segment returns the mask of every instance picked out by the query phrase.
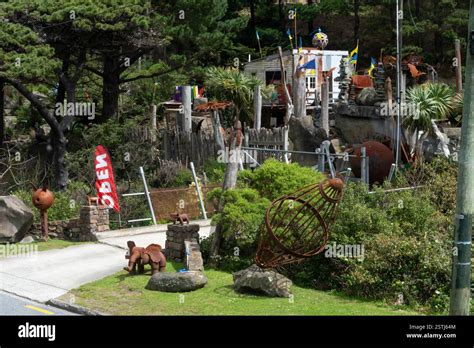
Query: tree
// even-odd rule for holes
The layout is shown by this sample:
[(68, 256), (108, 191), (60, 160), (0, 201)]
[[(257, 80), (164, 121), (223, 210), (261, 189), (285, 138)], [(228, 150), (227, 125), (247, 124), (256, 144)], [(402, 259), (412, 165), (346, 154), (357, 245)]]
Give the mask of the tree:
[(51, 128), (51, 137), (54, 141), (54, 147), (51, 148), (57, 185), (61, 190), (67, 186), (67, 171), (64, 162), (67, 141), (62, 127), (45, 101), (41, 100), (30, 86), (35, 86), (36, 90), (51, 95), (51, 86), (48, 82), (54, 77), (54, 72), (59, 66), (59, 61), (55, 59), (53, 49), (42, 41), (37, 34), (30, 29), (18, 24), (4, 21), (0, 21), (0, 80), (12, 86), (27, 99)]
[[(233, 121), (234, 127), (232, 135), (222, 191), (222, 193), (236, 187), (238, 169), (240, 157), (240, 150), (242, 134), (241, 131), (241, 119), (243, 115), (250, 115), (249, 110), (253, 104), (253, 94), (254, 88), (258, 85), (263, 85), (263, 82), (256, 78), (245, 74), (237, 69), (211, 68), (207, 71), (205, 84), (211, 95), (221, 101), (228, 101), (233, 103), (234, 109), (234, 116)], [(210, 251), (211, 259), (211, 263), (215, 264), (217, 255), (218, 256), (222, 238), (222, 225), (218, 224), (214, 233)], [(218, 211), (222, 211), (224, 207), (224, 201), (222, 198), (219, 204)]]
[[(432, 130), (432, 120), (447, 118), (456, 105), (456, 99), (454, 91), (448, 85), (442, 84), (430, 84), (426, 85), (421, 85), (410, 88), (407, 92), (407, 99), (414, 104), (415, 111), (403, 119), (403, 125), (415, 133), (415, 141), (414, 150), (417, 157), (421, 154), (421, 146), (423, 141)], [(420, 140), (420, 132), (422, 134)]]

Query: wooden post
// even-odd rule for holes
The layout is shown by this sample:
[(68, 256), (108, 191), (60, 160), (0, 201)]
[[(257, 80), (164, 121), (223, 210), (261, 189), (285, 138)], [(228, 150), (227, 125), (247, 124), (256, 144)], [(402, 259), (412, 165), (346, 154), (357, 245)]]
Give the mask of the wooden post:
[(260, 130), (261, 126), (261, 120), (262, 104), (261, 85), (256, 85), (254, 91), (254, 128), (258, 130)]
[(306, 116), (306, 87), (305, 74), (303, 70), (304, 69), (300, 69), (295, 71), (293, 79), (293, 91), (294, 111), (295, 117), (302, 117)]
[(213, 129), (215, 140), (218, 146), (220, 151), (225, 152), (225, 147), (224, 142), (221, 131), (221, 126), (220, 122), (219, 113), (217, 110), (213, 110), (212, 113), (212, 121)]
[(186, 132), (191, 132), (192, 130), (192, 115), (191, 117), (192, 109), (191, 86), (183, 86), (182, 93), (182, 112), (180, 115), (182, 122), (181, 121), (182, 130)]
[(329, 95), (328, 84), (329, 83), (325, 82), (321, 84), (321, 121), (322, 127), (325, 131), (327, 136), (329, 136)]
[(463, 89), (462, 82), (462, 62), (460, 44), (460, 40), (456, 38), (455, 43), (456, 64), (455, 69), (456, 67), (456, 92), (458, 93), (462, 93)]
[(283, 89), (284, 89), (287, 102), (287, 106), (285, 120), (285, 124), (287, 124), (293, 114), (294, 110), (292, 99), (290, 95), (287, 87), (287, 83), (285, 69), (282, 52), (281, 46), (278, 46), (278, 50), (280, 62), (281, 74), (281, 80), (283, 84)]

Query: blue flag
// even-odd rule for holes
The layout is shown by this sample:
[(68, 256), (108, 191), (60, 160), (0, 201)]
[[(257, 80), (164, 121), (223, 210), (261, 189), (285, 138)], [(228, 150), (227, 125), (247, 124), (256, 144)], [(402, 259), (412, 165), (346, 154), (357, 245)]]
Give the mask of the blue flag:
[(316, 68), (316, 60), (314, 59), (304, 64), (298, 68), (299, 70), (304, 69), (315, 70)]

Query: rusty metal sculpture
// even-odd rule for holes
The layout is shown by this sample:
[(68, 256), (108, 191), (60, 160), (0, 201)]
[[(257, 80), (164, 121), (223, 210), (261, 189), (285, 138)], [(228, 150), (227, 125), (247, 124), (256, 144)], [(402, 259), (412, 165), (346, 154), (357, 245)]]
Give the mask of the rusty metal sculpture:
[(342, 197), (344, 184), (342, 180), (338, 178), (324, 180), (319, 183), (309, 185), (291, 194), (279, 198), (270, 205), (266, 212), (265, 223), (261, 230), (259, 246), (255, 260), (256, 264), (263, 268), (273, 268), (287, 264), (298, 262), (315, 255), (323, 251), (329, 239), (329, 228), (335, 219), (338, 205)]
[(376, 141), (367, 141), (353, 151), (353, 155), (358, 157), (350, 157), (351, 168), (357, 178), (361, 176), (361, 162), (360, 158), (361, 154), (361, 148), (366, 147), (366, 154), (369, 158), (369, 180), (370, 184), (377, 183), (375, 182), (382, 183), (389, 174), (392, 163), (394, 163), (394, 159), (392, 151), (388, 147), (381, 143)]
[(48, 240), (49, 229), (48, 226), (48, 219), (47, 210), (53, 205), (54, 201), (54, 194), (49, 190), (45, 187), (41, 188), (37, 188), (33, 185), (34, 191), (32, 197), (32, 202), (35, 207), (40, 210), (41, 233), (44, 240)]
[(147, 263), (150, 265), (152, 270), (152, 274), (159, 272), (165, 272), (166, 268), (166, 258), (162, 252), (161, 246), (157, 244), (149, 244), (146, 248), (142, 247), (137, 247), (134, 241), (128, 241), (127, 245), (129, 249), (127, 254), (124, 258), (129, 259), (128, 267), (123, 268), (132, 275), (137, 273), (137, 265), (138, 267), (138, 273), (141, 274), (145, 273), (144, 267)]
[(171, 213), (170, 216), (172, 220), (173, 218), (173, 224), (180, 223), (180, 225), (184, 225), (185, 221), (188, 225), (189, 223), (189, 219), (187, 214), (185, 213)]

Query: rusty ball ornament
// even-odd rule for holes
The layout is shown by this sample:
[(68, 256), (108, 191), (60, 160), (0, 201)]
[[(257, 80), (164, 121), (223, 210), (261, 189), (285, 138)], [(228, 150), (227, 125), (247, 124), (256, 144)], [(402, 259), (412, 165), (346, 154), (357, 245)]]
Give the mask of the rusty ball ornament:
[(382, 143), (375, 141), (366, 141), (359, 147), (354, 150), (353, 154), (359, 157), (351, 157), (350, 161), (352, 170), (357, 178), (361, 176), (361, 147), (366, 147), (366, 154), (369, 158), (369, 180), (370, 184), (378, 182), (380, 185), (384, 180), (389, 175), (392, 163), (394, 163), (394, 157), (391, 149)]
[(342, 199), (344, 184), (342, 180), (337, 177), (306, 186), (290, 194), (281, 197), (271, 203), (266, 212), (265, 223), (261, 228), (259, 245), (255, 259), (256, 264), (263, 268), (273, 268), (298, 262), (323, 252), (329, 238), (330, 228), (335, 219), (339, 203)]
[(46, 211), (48, 209), (53, 205), (54, 201), (54, 196), (53, 192), (48, 189), (44, 188), (40, 188), (33, 192), (32, 201), (33, 205), (38, 209), (42, 211)]

